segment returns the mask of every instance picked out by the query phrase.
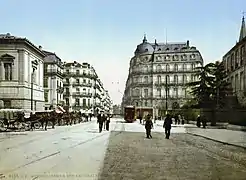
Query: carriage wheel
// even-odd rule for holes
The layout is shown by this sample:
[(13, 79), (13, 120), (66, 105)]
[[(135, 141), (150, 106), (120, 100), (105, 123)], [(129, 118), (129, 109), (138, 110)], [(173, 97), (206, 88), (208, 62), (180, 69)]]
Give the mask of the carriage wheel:
[(41, 127), (41, 123), (40, 122), (36, 122), (35, 124), (34, 122), (34, 127), (35, 129), (39, 129)]
[(26, 122), (25, 125), (25, 131), (29, 131), (31, 128), (31, 122)]
[(14, 122), (13, 126), (14, 124), (14, 128), (21, 129), (22, 128), (22, 124), (19, 122)]
[(7, 130), (7, 126), (5, 125), (3, 121), (0, 121), (0, 133), (2, 131), (6, 131)]

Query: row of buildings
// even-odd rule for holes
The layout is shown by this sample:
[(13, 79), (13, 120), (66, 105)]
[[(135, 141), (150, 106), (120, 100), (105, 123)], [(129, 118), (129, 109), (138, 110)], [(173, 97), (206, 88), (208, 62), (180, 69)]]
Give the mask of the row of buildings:
[[(189, 41), (178, 43), (163, 43), (155, 41), (154, 43), (148, 43), (146, 36), (144, 36), (142, 43), (137, 46), (134, 56), (131, 58), (130, 63), (129, 72), (122, 101), (122, 107), (129, 106), (127, 105), (135, 106), (139, 114), (141, 112), (145, 114), (150, 113), (156, 116), (163, 116), (167, 109), (173, 109), (181, 107), (186, 102), (192, 98), (189, 92), (189, 88), (185, 84), (189, 82), (197, 81), (198, 80), (196, 67), (203, 66), (203, 59), (201, 54), (195, 46), (191, 46)], [(246, 83), (244, 83), (246, 79), (245, 73), (246, 59), (245, 47), (246, 41), (246, 33), (244, 17), (243, 18), (239, 41), (236, 44), (223, 58), (229, 79), (231, 80), (233, 86), (234, 94), (237, 95), (240, 102), (246, 104)]]
[(70, 111), (84, 111), (94, 113), (97, 111), (110, 111), (112, 108), (112, 103), (108, 91), (104, 89), (103, 85), (98, 76), (94, 68), (89, 63), (69, 62), (63, 62), (55, 53), (43, 50), (41, 46), (37, 47), (25, 38), (13, 36), (10, 33), (0, 35), (0, 100), (5, 108), (18, 108), (39, 111), (51, 109), (59, 105)]

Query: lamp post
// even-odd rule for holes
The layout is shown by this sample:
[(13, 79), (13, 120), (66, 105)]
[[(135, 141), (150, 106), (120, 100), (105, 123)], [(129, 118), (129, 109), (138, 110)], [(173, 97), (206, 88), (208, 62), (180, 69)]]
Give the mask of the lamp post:
[(166, 113), (167, 115), (168, 107), (168, 101), (167, 103), (168, 99), (168, 86), (167, 75), (166, 75), (165, 79), (166, 83), (165, 81), (166, 88), (165, 86), (166, 96)]
[(31, 109), (33, 112), (33, 83), (34, 77), (34, 73), (36, 69), (33, 67), (32, 71), (33, 69), (31, 76)]

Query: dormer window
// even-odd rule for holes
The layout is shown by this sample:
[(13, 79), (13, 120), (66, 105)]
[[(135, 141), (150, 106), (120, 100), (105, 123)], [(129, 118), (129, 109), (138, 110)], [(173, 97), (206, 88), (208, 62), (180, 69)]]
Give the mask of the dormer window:
[(166, 48), (166, 51), (169, 51), (169, 48)]
[(146, 47), (145, 52), (148, 52), (148, 49)]
[(195, 54), (193, 54), (189, 56), (191, 57), (189, 58), (194, 59), (195, 58)]
[(165, 60), (169, 60), (170, 58), (170, 56), (168, 54), (166, 57), (165, 55)]
[(175, 46), (174, 50), (178, 50), (177, 46), (176, 48)]
[(161, 51), (161, 48), (159, 48), (158, 51)]

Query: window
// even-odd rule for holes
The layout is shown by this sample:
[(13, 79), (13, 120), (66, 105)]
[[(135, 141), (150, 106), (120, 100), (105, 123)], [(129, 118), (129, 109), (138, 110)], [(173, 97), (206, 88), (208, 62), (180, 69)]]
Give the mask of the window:
[(166, 93), (167, 93), (167, 97), (170, 97), (170, 90), (171, 89), (167, 88)]
[(157, 65), (157, 71), (161, 71), (161, 65)]
[(148, 76), (145, 76), (144, 78), (144, 82), (147, 83), (148, 83)]
[(176, 88), (174, 88), (174, 97), (176, 97), (177, 99), (178, 95), (178, 89)]
[(187, 71), (187, 64), (185, 62), (183, 65), (183, 71)]
[(87, 106), (86, 105), (86, 99), (83, 99), (83, 107)]
[(48, 77), (44, 77), (44, 87), (47, 88), (48, 86)]
[(79, 75), (80, 73), (80, 71), (78, 70), (76, 70), (76, 74)]
[(187, 76), (185, 75), (183, 75), (183, 83), (187, 83)]
[(9, 81), (12, 80), (12, 64), (10, 63), (4, 63), (5, 76), (5, 80)]
[(162, 76), (158, 75), (157, 80), (158, 84), (161, 84), (161, 77)]
[(83, 79), (83, 83), (86, 83), (86, 79)]
[(178, 65), (176, 63), (174, 66), (174, 70), (177, 71), (178, 71)]
[(140, 94), (140, 90), (138, 89), (136, 89), (136, 94), (134, 95), (139, 96)]
[(64, 100), (66, 101), (66, 105), (70, 106), (69, 105), (69, 99), (67, 98)]
[(146, 99), (145, 104), (146, 108), (148, 105), (148, 101)]
[(79, 79), (76, 79), (76, 84), (79, 84)]
[(69, 83), (69, 79), (67, 77), (66, 82), (67, 83)]
[(174, 83), (177, 84), (178, 82), (178, 76), (176, 75), (174, 75)]
[(182, 92), (183, 90), (183, 95), (186, 99), (187, 93), (186, 88), (183, 88)]
[(80, 91), (80, 89), (78, 88), (76, 88), (76, 93), (79, 93)]
[(148, 97), (148, 89), (144, 89), (144, 97)]
[(75, 102), (76, 107), (77, 106), (80, 106), (80, 100), (77, 98)]
[(167, 83), (170, 83), (170, 79), (169, 75), (166, 75), (166, 79)]
[(66, 73), (69, 74), (69, 70), (67, 68)]
[(166, 66), (166, 71), (170, 71), (170, 67), (168, 63)]
[(90, 106), (90, 99), (88, 99), (88, 106)]
[(4, 106), (4, 108), (11, 108), (11, 100), (3, 100)]
[(161, 88), (157, 89), (157, 97), (161, 97), (161, 89), (159, 89)]
[(45, 102), (48, 102), (48, 90), (45, 90), (44, 92), (44, 96)]

